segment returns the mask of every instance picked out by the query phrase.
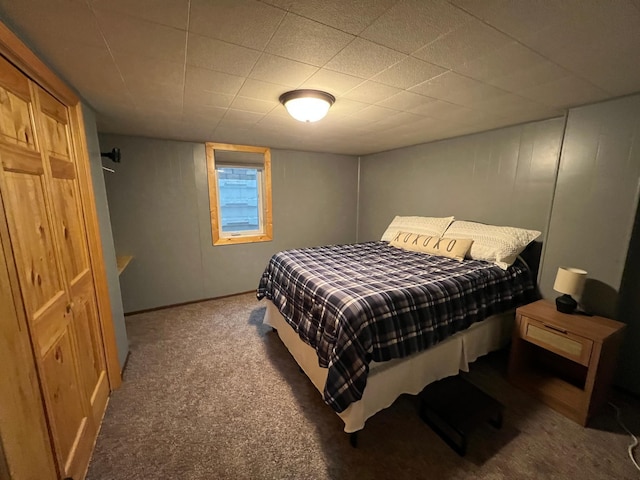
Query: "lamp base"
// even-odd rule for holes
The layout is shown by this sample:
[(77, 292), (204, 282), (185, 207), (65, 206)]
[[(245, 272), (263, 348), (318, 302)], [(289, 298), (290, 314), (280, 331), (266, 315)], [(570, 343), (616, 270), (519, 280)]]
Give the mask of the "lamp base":
[(565, 294), (556, 298), (556, 303), (557, 311), (568, 314), (572, 314), (576, 310), (577, 306), (577, 302), (568, 294)]

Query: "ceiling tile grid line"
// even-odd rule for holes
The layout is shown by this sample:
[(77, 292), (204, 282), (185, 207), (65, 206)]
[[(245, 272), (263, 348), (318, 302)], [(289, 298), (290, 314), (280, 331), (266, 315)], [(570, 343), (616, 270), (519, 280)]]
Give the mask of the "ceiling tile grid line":
[(100, 25), (97, 19), (95, 12), (91, 3), (87, 0), (87, 6), (91, 12), (95, 19), (95, 24), (101, 38), (104, 43), (106, 49), (109, 56), (112, 60), (116, 71), (118, 75), (122, 81), (125, 88), (125, 93), (129, 98), (133, 105), (135, 106), (135, 99), (132, 93), (129, 89), (126, 82), (123, 74), (117, 62), (116, 61), (112, 51), (110, 48), (107, 40), (103, 30)]
[[(406, 59), (401, 59), (403, 60), (399, 60), (396, 64), (393, 64), (388, 67), (381, 72), (375, 75), (378, 75), (383, 72), (392, 68), (392, 67), (405, 60)], [(272, 34), (271, 38), (276, 34), (277, 28), (276, 29)], [(187, 28), (188, 32), (190, 30), (189, 25), (190, 24), (187, 24)], [(255, 69), (255, 65), (257, 64), (254, 64), (254, 66), (252, 70)], [(225, 42), (225, 43), (229, 43), (234, 44), (230, 42)], [(337, 52), (339, 53), (335, 55), (337, 55), (341, 52)], [(189, 9), (189, 13), (190, 15), (190, 11)], [(188, 42), (187, 40), (187, 44), (188, 46)], [(259, 61), (262, 57), (260, 57)], [(287, 57), (283, 57), (281, 58), (285, 58)], [(240, 46), (239, 44), (236, 45)], [(354, 87), (357, 88), (358, 86)], [(346, 46), (345, 48), (347, 48)], [(328, 61), (327, 63), (329, 63)], [(250, 76), (249, 74), (248, 76)], [(189, 4), (190, 6), (190, 3)], [(355, 42), (355, 39), (354, 40)], [(268, 42), (267, 43), (268, 45)]]
[[(263, 50), (260, 56), (236, 93), (233, 100), (232, 99), (232, 104), (238, 98), (238, 94), (242, 89), (242, 88), (246, 83), (248, 78), (251, 78), (251, 74), (260, 60), (265, 54)], [(285, 14), (280, 20), (280, 21), (274, 30), (266, 43), (265, 47), (270, 43), (286, 16)], [(227, 115), (229, 110), (228, 108), (224, 113), (222, 117), (217, 123), (212, 132), (215, 135), (217, 128)], [(270, 111), (278, 107), (276, 104)]]
[(450, 3), (474, 18), (492, 28), (496, 31), (508, 36), (515, 42), (521, 45), (525, 48), (539, 55), (548, 61), (564, 69), (569, 71), (584, 81), (591, 84), (594, 88), (598, 88), (597, 85), (591, 83), (590, 79), (587, 77), (582, 75), (578, 72), (573, 71), (557, 63), (554, 59), (550, 58), (542, 52), (532, 47), (528, 44), (523, 42), (504, 31), (499, 28), (485, 19), (477, 16), (471, 11), (469, 9), (465, 9), (456, 3), (456, 0), (446, 0)]
[[(305, 149), (363, 154), (557, 116), (571, 107), (640, 92), (640, 11), (636, 2), (620, 0), (606, 7), (596, 1), (531, 2), (524, 0), (431, 0), (174, 0), (170, 2), (154, 0), (0, 0), (0, 16), (67, 80), (95, 110), (100, 130), (194, 141), (264, 142), (275, 148)], [(277, 99), (283, 92), (298, 88), (315, 88), (333, 93), (337, 99), (326, 118), (317, 124), (303, 125), (290, 118)]]

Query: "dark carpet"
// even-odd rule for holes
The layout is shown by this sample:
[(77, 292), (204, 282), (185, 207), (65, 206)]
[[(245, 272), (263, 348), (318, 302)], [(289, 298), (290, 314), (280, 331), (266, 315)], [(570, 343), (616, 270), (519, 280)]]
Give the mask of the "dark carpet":
[[(469, 438), (468, 454), (462, 459), (418, 418), (418, 398), (404, 394), (390, 407), (371, 418), (360, 435), (358, 449), (351, 448), (341, 420), (323, 402), (319, 393), (299, 369), (275, 333), (262, 323), (265, 308), (251, 293), (127, 317), (131, 352), (122, 387), (112, 395), (89, 470), (88, 480), (181, 479), (607, 479), (640, 479), (625, 451), (630, 439), (616, 423), (613, 410), (608, 407), (585, 429), (512, 387), (505, 379), (506, 354), (492, 354), (474, 363), (469, 377), (506, 406), (503, 429), (497, 431), (488, 425), (479, 427)], [(640, 412), (637, 399), (617, 393), (615, 397), (628, 427), (640, 432)]]

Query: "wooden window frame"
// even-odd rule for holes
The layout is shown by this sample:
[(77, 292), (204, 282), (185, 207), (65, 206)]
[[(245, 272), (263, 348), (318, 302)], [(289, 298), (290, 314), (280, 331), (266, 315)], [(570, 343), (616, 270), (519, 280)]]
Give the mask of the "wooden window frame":
[[(225, 245), (253, 243), (271, 241), (273, 237), (272, 206), (271, 169), (271, 156), (269, 147), (261, 147), (207, 142), (205, 145), (206, 153), (211, 225), (212, 231), (212, 242), (214, 246)], [(215, 150), (231, 151), (263, 154), (263, 161), (261, 165), (262, 173), (261, 217), (260, 222), (262, 229), (261, 233), (254, 235), (222, 236), (220, 232), (221, 216), (219, 208), (219, 192), (215, 158)]]

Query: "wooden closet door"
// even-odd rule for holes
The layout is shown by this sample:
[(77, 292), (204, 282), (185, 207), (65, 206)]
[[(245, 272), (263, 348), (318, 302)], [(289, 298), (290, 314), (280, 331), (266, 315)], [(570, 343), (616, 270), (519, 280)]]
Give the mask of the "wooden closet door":
[(0, 56), (0, 189), (8, 223), (11, 243), (38, 371), (60, 476), (80, 478), (84, 475), (97, 431), (85, 393), (86, 389), (80, 367), (79, 343), (74, 327), (72, 306), (54, 234), (55, 227), (49, 189), (49, 165), (44, 161), (36, 128), (34, 99), (35, 93), (34, 86), (16, 69)]
[(41, 123), (43, 135), (43, 149), (51, 171), (51, 194), (54, 210), (54, 234), (58, 237), (63, 268), (71, 298), (71, 305), (73, 313), (72, 321), (78, 344), (79, 362), (84, 392), (91, 405), (94, 421), (98, 426), (105, 411), (109, 393), (109, 388), (93, 278), (89, 257), (86, 234), (84, 227), (74, 154), (71, 141), (67, 108), (39, 87), (37, 91), (39, 113), (38, 118)]

